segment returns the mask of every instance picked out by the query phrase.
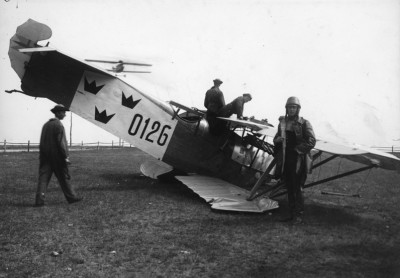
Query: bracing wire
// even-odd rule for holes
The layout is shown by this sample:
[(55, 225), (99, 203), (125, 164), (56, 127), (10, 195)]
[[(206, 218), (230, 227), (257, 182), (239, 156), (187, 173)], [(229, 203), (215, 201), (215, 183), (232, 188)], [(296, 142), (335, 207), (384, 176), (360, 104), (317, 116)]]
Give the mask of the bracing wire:
[(336, 176), (337, 175), (339, 174), (339, 171), (341, 167), (342, 158), (340, 158), (338, 165)]
[(362, 187), (364, 187), (366, 184), (366, 182), (372, 170), (372, 169), (373, 168), (369, 169), (368, 173), (366, 174), (364, 179), (363, 180), (361, 184), (358, 188), (356, 192), (357, 192), (358, 195)]

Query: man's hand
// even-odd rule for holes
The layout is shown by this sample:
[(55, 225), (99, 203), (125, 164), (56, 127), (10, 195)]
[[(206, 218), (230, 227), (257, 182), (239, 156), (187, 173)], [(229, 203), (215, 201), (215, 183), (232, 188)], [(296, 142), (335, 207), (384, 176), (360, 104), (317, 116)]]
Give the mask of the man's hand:
[(71, 164), (71, 160), (70, 162), (69, 158), (68, 156), (65, 160), (68, 166), (69, 165)]
[(284, 140), (284, 138), (279, 136), (274, 139), (274, 143), (282, 143)]

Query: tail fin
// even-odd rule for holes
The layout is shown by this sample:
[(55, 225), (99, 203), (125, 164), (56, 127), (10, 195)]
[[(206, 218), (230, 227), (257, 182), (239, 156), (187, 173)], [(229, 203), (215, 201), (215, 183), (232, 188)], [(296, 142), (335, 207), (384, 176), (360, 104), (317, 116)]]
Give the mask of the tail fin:
[(37, 47), (37, 42), (40, 41), (49, 39), (52, 35), (51, 29), (46, 25), (35, 21), (30, 19), (18, 27), (15, 35), (11, 38), (10, 43), (9, 52), (8, 52), (10, 59), (12, 68), (13, 68), (20, 78), (22, 80), (25, 73), (25, 64), (29, 62), (31, 55), (30, 53), (21, 53), (18, 49)]

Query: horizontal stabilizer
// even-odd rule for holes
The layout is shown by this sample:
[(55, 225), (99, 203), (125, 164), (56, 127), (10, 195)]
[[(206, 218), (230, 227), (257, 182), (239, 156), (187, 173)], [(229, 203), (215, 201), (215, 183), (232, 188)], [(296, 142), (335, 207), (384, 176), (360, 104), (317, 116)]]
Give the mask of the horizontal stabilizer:
[(48, 47), (37, 47), (35, 48), (26, 48), (18, 49), (19, 52), (26, 53), (41, 52), (56, 51), (56, 49)]
[(249, 201), (246, 199), (249, 195), (248, 191), (239, 187), (217, 178), (197, 175), (190, 176), (176, 176), (176, 178), (187, 186), (207, 202), (210, 203), (212, 208), (218, 210), (249, 212), (254, 212), (261, 213), (270, 210), (275, 209), (279, 207), (277, 202), (273, 200), (264, 198)]

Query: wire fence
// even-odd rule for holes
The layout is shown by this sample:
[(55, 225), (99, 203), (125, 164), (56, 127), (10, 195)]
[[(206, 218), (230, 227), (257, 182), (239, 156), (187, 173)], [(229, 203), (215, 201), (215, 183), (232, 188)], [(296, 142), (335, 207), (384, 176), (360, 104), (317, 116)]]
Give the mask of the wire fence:
[[(111, 149), (115, 149), (122, 148), (133, 147), (132, 145), (121, 140), (120, 141), (104, 142), (90, 142), (85, 143), (82, 141), (79, 143), (69, 143), (68, 145), (70, 151), (81, 150), (90, 150)], [(39, 151), (39, 143), (33, 143), (29, 140), (25, 143), (21, 143), (9, 142), (6, 140), (4, 140), (2, 148), (2, 152), (35, 152)]]
[(400, 146), (393, 146), (389, 147), (371, 147), (374, 149), (385, 152), (394, 154), (395, 153), (400, 153)]
[[(69, 143), (69, 149), (73, 151), (74, 150), (89, 150), (98, 149), (96, 150), (105, 149), (114, 149), (120, 148), (133, 147), (132, 145), (121, 140), (117, 142), (111, 141), (113, 142), (99, 142), (85, 143), (82, 141), (79, 143)], [(9, 142), (4, 139), (3, 148), (3, 152), (24, 152), (39, 151), (39, 143), (31, 143), (29, 139), (27, 143), (19, 143)], [(400, 146), (391, 146), (389, 147), (371, 147), (374, 149), (388, 153), (396, 154), (400, 154)]]

